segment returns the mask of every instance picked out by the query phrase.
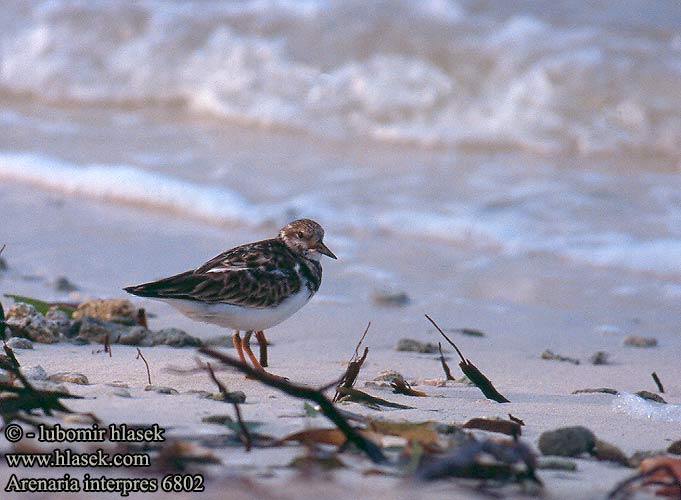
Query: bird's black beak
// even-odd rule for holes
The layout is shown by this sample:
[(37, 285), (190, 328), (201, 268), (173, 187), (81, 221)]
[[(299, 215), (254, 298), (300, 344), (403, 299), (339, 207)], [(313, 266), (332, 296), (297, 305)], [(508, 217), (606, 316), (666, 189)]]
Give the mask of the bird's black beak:
[(331, 258), (336, 259), (337, 259), (336, 255), (322, 242), (318, 242), (320, 243), (315, 247), (316, 251)]

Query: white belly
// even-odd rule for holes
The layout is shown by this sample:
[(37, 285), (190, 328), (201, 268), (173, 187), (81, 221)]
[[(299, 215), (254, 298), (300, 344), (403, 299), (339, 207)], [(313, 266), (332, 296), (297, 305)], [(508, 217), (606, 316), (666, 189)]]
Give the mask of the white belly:
[(258, 331), (270, 328), (280, 323), (292, 315), (310, 300), (310, 296), (308, 288), (303, 286), (297, 294), (288, 298), (276, 307), (264, 308), (251, 308), (221, 303), (212, 304), (180, 299), (159, 299), (169, 304), (186, 316), (195, 320), (237, 330), (248, 331)]

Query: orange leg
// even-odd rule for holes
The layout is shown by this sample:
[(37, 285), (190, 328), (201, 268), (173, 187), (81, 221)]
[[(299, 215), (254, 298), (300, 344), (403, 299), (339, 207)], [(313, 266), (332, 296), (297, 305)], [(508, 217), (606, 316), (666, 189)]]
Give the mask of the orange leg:
[(254, 331), (247, 331), (244, 336), (241, 346), (243, 350), (249, 358), (255, 369), (260, 371), (264, 371), (263, 367), (255, 356), (250, 346), (250, 339)]
[(265, 337), (264, 331), (256, 331), (256, 337), (258, 341), (259, 345), (260, 363), (262, 367), (267, 367), (268, 365), (267, 339)]
[(232, 337), (233, 343), (233, 344), (242, 363), (247, 364), (247, 362), (245, 358), (242, 346), (242, 340), (241, 338), (238, 330), (236, 330)]

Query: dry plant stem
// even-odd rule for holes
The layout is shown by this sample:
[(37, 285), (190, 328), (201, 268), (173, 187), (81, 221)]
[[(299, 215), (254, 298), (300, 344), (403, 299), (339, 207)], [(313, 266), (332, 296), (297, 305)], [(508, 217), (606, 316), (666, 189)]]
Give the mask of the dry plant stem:
[(144, 357), (140, 349), (138, 347), (137, 350), (137, 354), (136, 359), (142, 359), (146, 367), (146, 369), (148, 380), (149, 385), (151, 385), (152, 384), (149, 365), (147, 361)]
[(222, 382), (218, 380), (210, 364), (211, 363), (206, 363), (206, 368), (211, 378), (216, 385), (223, 396), (225, 402), (229, 402), (233, 405), (240, 430), (240, 437), (248, 453), (252, 449), (252, 438), (244, 422), (243, 421), (239, 405), (231, 396)]
[(446, 362), (441, 348), (441, 344), (442, 343), (438, 342), (438, 347), (440, 354), (440, 360), (444, 371), (446, 376), (446, 380), (450, 380), (454, 381), (455, 379), (452, 375), (450, 369), (450, 368)]
[(490, 380), (474, 365), (469, 360), (465, 359), (463, 355), (456, 345), (451, 341), (443, 331), (429, 315), (425, 314), (425, 316), (433, 325), (445, 339), (456, 351), (459, 355), (461, 359), (459, 365), (462, 371), (483, 393), (488, 399), (501, 403), (511, 402), (497, 391)]
[(0, 254), (1, 256), (6, 247), (6, 243), (5, 245), (4, 243), (0, 249)]
[(665, 393), (664, 388), (656, 372), (652, 372), (651, 376), (656, 384), (658, 389), (660, 393)]
[(260, 363), (262, 367), (268, 367), (268, 345), (267, 340), (265, 336), (264, 331), (256, 331), (256, 338), (259, 344), (259, 353)]
[(203, 347), (198, 351), (217, 360), (222, 363), (237, 369), (243, 373), (264, 384), (279, 390), (291, 396), (301, 399), (306, 399), (318, 404), (323, 414), (336, 425), (349, 441), (353, 443), (369, 457), (374, 463), (384, 463), (387, 459), (377, 445), (361, 436), (345, 419), (336, 409), (333, 404), (320, 391), (292, 383), (273, 376), (263, 371), (256, 370), (232, 357), (215, 350)]
[(659, 485), (668, 486), (673, 485), (677, 487), (679, 495), (677, 498), (681, 499), (681, 479), (677, 477), (669, 466), (665, 465), (660, 465), (639, 474), (637, 474), (621, 482), (611, 491), (607, 497), (607, 500), (617, 499), (629, 486), (638, 481), (654, 475), (658, 472), (664, 472), (668, 474), (671, 480), (671, 483), (660, 483), (656, 482), (646, 483), (646, 485)]
[(104, 352), (107, 352), (109, 355), (109, 357), (112, 357), (112, 354), (110, 340), (110, 336), (108, 332), (105, 336), (104, 343)]

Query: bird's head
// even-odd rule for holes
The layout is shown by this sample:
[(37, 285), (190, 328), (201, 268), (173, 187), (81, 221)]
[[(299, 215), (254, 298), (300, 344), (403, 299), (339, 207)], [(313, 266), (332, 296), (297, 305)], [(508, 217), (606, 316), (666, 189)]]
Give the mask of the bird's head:
[(308, 219), (298, 219), (284, 226), (280, 231), (278, 237), (287, 247), (295, 253), (302, 255), (309, 259), (319, 260), (322, 254), (337, 260), (337, 257), (323, 244), (324, 230), (319, 224), (312, 220)]

